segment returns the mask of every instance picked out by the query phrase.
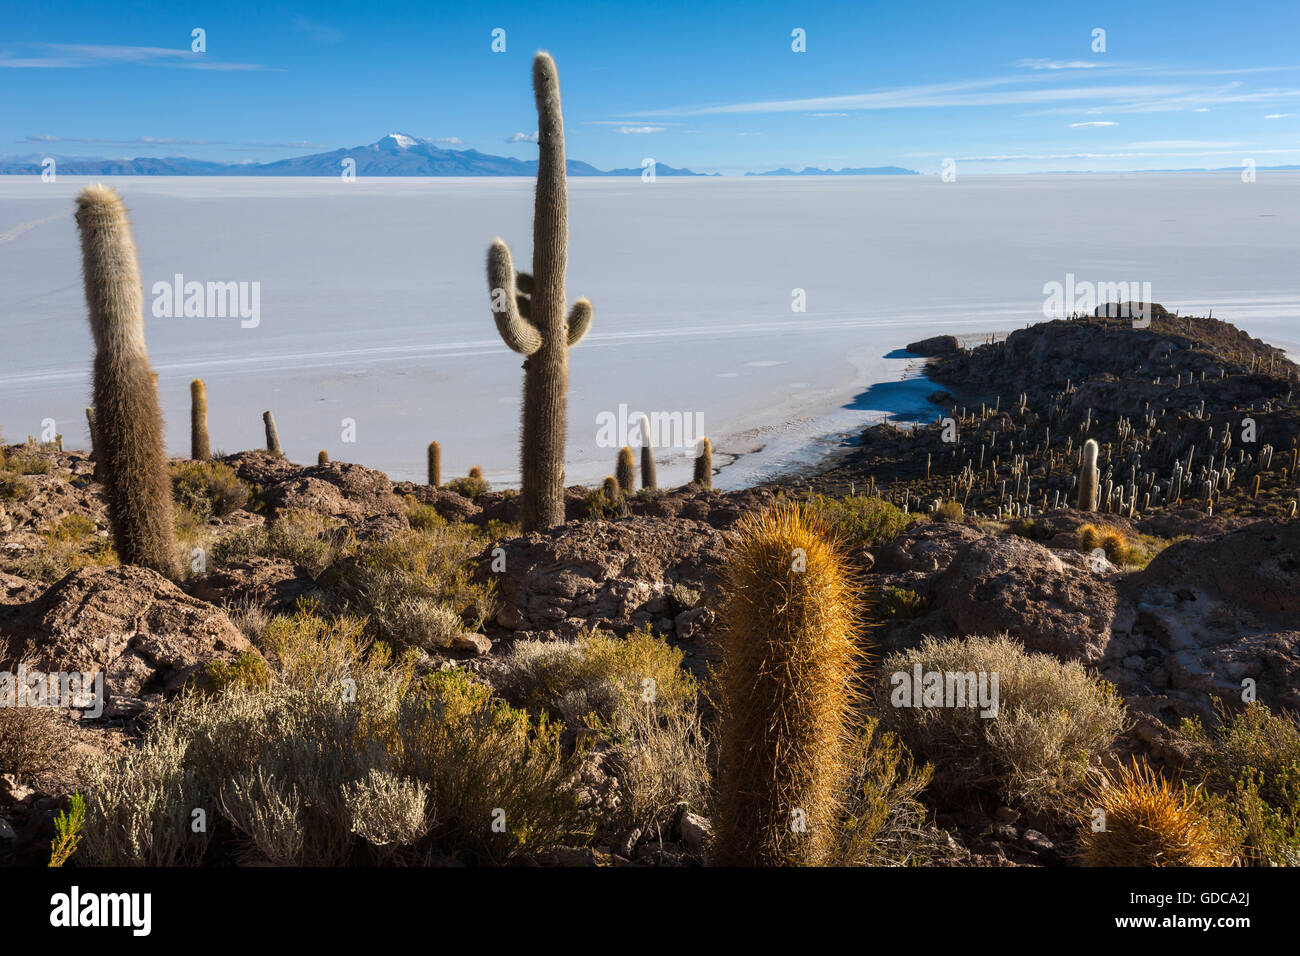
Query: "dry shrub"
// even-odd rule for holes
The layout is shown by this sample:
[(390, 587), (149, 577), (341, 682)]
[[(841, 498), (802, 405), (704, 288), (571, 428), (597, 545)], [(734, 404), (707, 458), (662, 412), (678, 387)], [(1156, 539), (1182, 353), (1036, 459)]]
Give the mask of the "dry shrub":
[(541, 710), (592, 732), (607, 757), (604, 765), (617, 781), (617, 799), (603, 823), (615, 830), (658, 828), (663, 833), (680, 804), (705, 813), (710, 785), (706, 748), (698, 708), (698, 689), (692, 676), (682, 669), (682, 653), (653, 634), (648, 627), (621, 638), (593, 631), (572, 643), (518, 640), (513, 646), (495, 680), (499, 692), (513, 703)]
[(190, 460), (171, 464), (171, 472), (174, 498), (177, 504), (189, 508), (204, 521), (223, 516), (246, 507), (252, 497), (252, 488), (237, 476), (235, 470), (224, 462), (212, 460)]
[[(374, 635), (397, 646), (447, 646), (453, 636), (467, 629), (477, 630), (496, 612), (495, 582), (482, 583), (474, 579), (472, 562), (483, 548), (473, 529), (445, 523), (422, 530), (411, 530), (382, 541), (365, 542), (330, 568), (318, 581), (333, 597), (338, 610), (369, 618)], [(458, 626), (453, 624), (445, 610), (461, 617)]]
[(918, 799), (932, 777), (933, 769), (930, 765), (916, 766), (910, 754), (893, 733), (880, 730), (877, 718), (867, 718), (855, 735), (849, 761), (850, 773), (845, 783), (842, 815), (836, 826), (836, 838), (830, 861), (837, 865), (857, 866), (912, 865), (928, 862), (940, 853), (936, 829), (928, 825), (926, 809)]
[[(88, 803), (86, 846), (92, 861), (120, 864), (169, 865), (201, 861), (214, 828), (224, 829), (247, 860), (290, 865), (338, 865), (371, 856), (406, 859), (434, 851), (457, 854), (477, 863), (528, 860), (584, 835), (588, 827), (573, 790), (578, 758), (561, 753), (559, 727), (492, 699), (487, 688), (455, 673), (416, 680), (409, 658), (393, 665), (383, 648), (369, 647), (358, 636), (356, 621), (313, 621), (307, 608), (266, 628), (272, 677), (264, 687), (233, 680), (216, 694), (186, 695), (160, 709), (139, 747), (89, 763), (84, 774)], [(189, 826), (195, 809), (206, 812), (209, 833), (194, 834)], [(501, 809), (503, 830), (492, 827)]]
[(278, 514), (274, 520), (262, 525), (241, 529), (218, 540), (212, 548), (212, 559), (219, 563), (241, 562), (258, 556), (288, 560), (316, 576), (355, 546), (355, 537), (344, 521), (301, 509), (290, 509)]
[[(1107, 751), (1125, 725), (1125, 709), (1113, 686), (1092, 676), (1078, 662), (1062, 662), (1049, 655), (1027, 651), (1019, 642), (1003, 636), (943, 640), (927, 639), (918, 647), (892, 654), (881, 663), (874, 687), (875, 702), (885, 727), (895, 732), (914, 755), (935, 765), (934, 789), (950, 797), (981, 790), (994, 792), (1004, 801), (1038, 811), (1063, 813), (1069, 794), (1083, 783), (1090, 764)], [(998, 711), (995, 717), (981, 717), (979, 707), (892, 706), (892, 675), (901, 671), (910, 677), (919, 662), (923, 673), (975, 673), (998, 676)]]
[(1231, 713), (1220, 703), (1217, 707), (1218, 725), (1208, 732), (1197, 719), (1183, 720), (1182, 732), (1192, 745), (1192, 757), (1202, 772), (1216, 808), (1234, 821), (1246, 864), (1300, 866), (1300, 723), (1292, 713), (1273, 714), (1266, 705), (1256, 700), (1239, 713)]

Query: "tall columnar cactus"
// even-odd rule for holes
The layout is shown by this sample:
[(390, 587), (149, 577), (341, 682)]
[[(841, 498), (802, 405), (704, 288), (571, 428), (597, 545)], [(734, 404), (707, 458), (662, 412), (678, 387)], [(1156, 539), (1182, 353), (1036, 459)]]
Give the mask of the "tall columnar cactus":
[(428, 484), (433, 487), (439, 487), (441, 483), (441, 458), (440, 445), (435, 441), (431, 441), (428, 446), (427, 453), (427, 472)]
[(1090, 439), (1083, 445), (1081, 467), (1078, 486), (1077, 509), (1084, 511), (1095, 511), (1097, 504), (1098, 494), (1099, 472), (1097, 463), (1099, 448), (1098, 444), (1094, 439)]
[(639, 427), (641, 439), (641, 482), (642, 488), (653, 490), (657, 488), (657, 476), (649, 417), (643, 413), (639, 419)]
[(712, 445), (709, 438), (705, 437), (700, 440), (699, 453), (695, 460), (693, 482), (705, 490), (711, 490), (713, 473), (712, 460)]
[(615, 476), (623, 495), (632, 495), (636, 491), (635, 480), (635, 460), (631, 447), (625, 446), (620, 449), (617, 458)]
[(145, 343), (142, 290), (136, 252), (125, 207), (113, 189), (99, 185), (86, 187), (78, 197), (76, 218), (81, 238), (85, 297), (96, 350), (94, 365), (94, 436), (98, 466), (104, 482), (108, 514), (117, 553), (123, 563), (147, 567), (174, 579), (179, 572), (173, 522), (173, 501), (169, 467), (164, 448), (164, 426)]
[(200, 379), (194, 379), (191, 384), (191, 459), (205, 461), (210, 458), (210, 448), (207, 424), (207, 404), (205, 383)]
[(273, 414), (270, 410), (266, 410), (263, 415), (265, 430), (267, 451), (273, 455), (279, 456), (283, 457), (283, 451), (280, 442)]
[(717, 857), (723, 865), (816, 865), (827, 862), (840, 814), (849, 757), (846, 742), (857, 694), (854, 676), (863, 656), (862, 633), (849, 562), (820, 519), (797, 505), (785, 505), (742, 518), (726, 568), (727, 594), (722, 666), (717, 834)]
[(538, 53), (533, 63), (533, 83), (538, 114), (539, 158), (535, 200), (532, 274), (515, 272), (508, 247), (500, 238), (493, 241), (487, 256), (487, 271), (494, 319), (502, 339), (513, 350), (526, 356), (521, 443), (521, 523), (523, 532), (546, 529), (564, 523), (564, 467), (569, 348), (578, 344), (588, 331), (593, 315), (591, 304), (584, 298), (578, 299), (565, 319), (565, 275), (567, 263), (567, 194), (564, 136), (558, 75), (554, 61), (547, 53)]

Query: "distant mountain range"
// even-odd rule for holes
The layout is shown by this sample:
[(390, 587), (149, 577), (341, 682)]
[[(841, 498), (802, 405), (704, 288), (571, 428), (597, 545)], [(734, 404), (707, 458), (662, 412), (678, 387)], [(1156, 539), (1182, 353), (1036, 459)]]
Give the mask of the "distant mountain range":
[[(538, 161), (490, 155), (472, 149), (456, 150), (442, 148), (429, 140), (393, 132), (373, 144), (263, 163), (227, 163), (192, 159), (183, 157), (119, 159), (56, 157), (57, 172), (67, 175), (244, 176), (340, 176), (347, 160), (352, 159), (357, 176), (422, 176), (535, 176)], [(29, 156), (0, 160), (0, 174), (41, 174), (43, 156)], [(567, 160), (569, 176), (641, 176), (642, 167), (604, 171), (581, 161)], [(709, 175), (656, 163), (655, 176), (700, 176)]]
[(883, 166), (866, 168), (844, 168), (839, 170), (823, 169), (812, 167), (806, 167), (799, 171), (784, 168), (760, 173), (748, 172), (745, 176), (838, 176), (887, 175), (920, 175), (917, 171), (895, 166)]

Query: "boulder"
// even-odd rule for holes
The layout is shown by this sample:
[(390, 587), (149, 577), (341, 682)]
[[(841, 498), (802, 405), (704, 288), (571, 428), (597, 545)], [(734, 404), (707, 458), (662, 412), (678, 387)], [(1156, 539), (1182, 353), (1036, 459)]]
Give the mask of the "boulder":
[(1127, 576), (1118, 587), (1120, 599), (1112, 653), (1121, 680), (1171, 695), (1181, 713), (1211, 716), (1215, 696), (1239, 703), (1246, 679), (1253, 681), (1258, 698), (1274, 709), (1300, 710), (1300, 521), (1268, 519), (1228, 532), (1174, 543), (1154, 558), (1145, 570)]
[(953, 335), (938, 335), (911, 343), (906, 346), (906, 351), (925, 357), (955, 352), (960, 348), (960, 341)]
[(922, 623), (922, 629), (930, 625), (929, 633), (939, 633), (931, 619), (941, 615), (946, 619), (948, 636), (988, 635), (1006, 632), (1020, 639), (1027, 648), (1089, 663), (1099, 663), (1107, 649), (1116, 603), (1113, 587), (1105, 577), (1092, 573), (1082, 555), (1058, 554), (1024, 537), (1008, 536), (996, 538), (981, 538), (966, 545), (953, 558), (948, 567), (933, 583), (933, 600), (939, 609)]
[[(598, 626), (622, 633), (662, 619), (666, 595), (679, 582), (705, 595), (704, 605), (713, 605), (719, 597), (720, 568), (726, 548), (723, 532), (697, 521), (632, 517), (613, 521), (593, 520), (572, 522), (543, 533), (536, 533), (499, 543), (505, 551), (505, 571), (497, 575), (489, 570), (495, 556), (487, 550), (480, 561), (486, 578), (497, 580), (507, 608), (496, 619), (518, 636), (539, 639), (574, 636), (588, 626)], [(709, 618), (699, 614), (682, 622), (682, 629), (694, 638)]]
[(258, 653), (220, 609), (181, 591), (177, 586), (152, 570), (127, 566), (85, 568), (74, 571), (5, 621), (5, 629), (34, 669), (49, 672), (104, 673), (108, 715), (138, 708), (145, 701), (177, 692), (211, 660), (231, 661), (240, 653)]

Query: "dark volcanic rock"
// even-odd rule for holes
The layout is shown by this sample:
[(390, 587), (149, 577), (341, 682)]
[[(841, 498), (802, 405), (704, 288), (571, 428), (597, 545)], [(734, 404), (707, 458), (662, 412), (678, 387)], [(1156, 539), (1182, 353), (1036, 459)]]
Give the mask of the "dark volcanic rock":
[(938, 335), (906, 345), (906, 351), (925, 357), (933, 356), (957, 351), (960, 347), (959, 339), (952, 335)]

